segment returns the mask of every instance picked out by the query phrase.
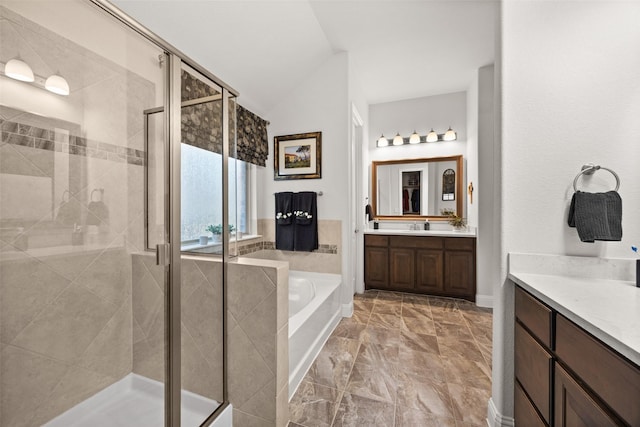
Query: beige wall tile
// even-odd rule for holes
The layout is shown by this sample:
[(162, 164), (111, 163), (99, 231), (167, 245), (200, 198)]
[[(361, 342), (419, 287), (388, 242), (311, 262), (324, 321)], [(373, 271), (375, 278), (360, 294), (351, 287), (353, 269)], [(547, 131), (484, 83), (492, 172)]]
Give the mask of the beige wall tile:
[(249, 398), (275, 377), (275, 372), (272, 372), (262, 357), (241, 327), (237, 327), (230, 334), (228, 340), (229, 350), (228, 383), (228, 390), (230, 402), (235, 406), (240, 407), (249, 400)]
[(3, 261), (0, 268), (0, 319), (2, 325), (0, 339), (5, 343), (10, 343), (37, 315), (48, 304), (66, 288), (70, 285), (70, 281), (55, 272), (46, 264), (31, 258), (24, 261)]
[(75, 367), (71, 367), (67, 372), (53, 390), (45, 401), (35, 409), (35, 413), (32, 422), (32, 426), (39, 426), (57, 416), (115, 382), (116, 378), (105, 376), (96, 372)]
[(289, 373), (289, 345), (288, 322), (278, 332), (276, 340), (277, 344), (276, 353), (276, 376), (278, 381), (276, 386), (277, 390), (282, 390), (283, 386), (288, 390), (284, 390), (288, 393)]
[(213, 399), (222, 395), (222, 389), (223, 385), (222, 376), (222, 371), (216, 372), (209, 364), (197, 343), (183, 324), (181, 335), (181, 360), (182, 388), (191, 392)]
[(229, 274), (227, 287), (228, 291), (227, 299), (228, 303), (228, 309), (237, 321), (241, 322), (244, 317), (249, 313), (261, 302), (276, 290), (275, 284), (271, 282), (265, 274), (262, 268), (251, 266), (239, 266), (235, 264), (229, 264), (228, 269)]
[(117, 306), (104, 301), (89, 291), (83, 285), (72, 284), (54, 301), (45, 309), (24, 329), (18, 335), (12, 343), (16, 346), (34, 351), (53, 358), (71, 363), (77, 361), (82, 354), (116, 312)]
[(2, 364), (2, 386), (0, 390), (0, 424), (4, 426), (31, 426), (31, 420), (34, 414), (33, 409), (41, 405), (47, 398), (69, 369), (65, 364), (43, 356), (9, 345), (4, 345), (1, 358)]
[(93, 341), (84, 353), (79, 364), (83, 367), (87, 369), (103, 375), (118, 379), (123, 377), (132, 371), (132, 354), (133, 350), (132, 327), (132, 313), (131, 298), (129, 297), (120, 307), (104, 328)]
[(287, 379), (287, 385), (278, 391), (276, 398), (276, 426), (281, 427), (286, 427), (288, 423), (289, 419), (289, 410), (288, 387), (288, 377)]
[(238, 407), (239, 410), (245, 413), (272, 421), (275, 421), (276, 417), (276, 392), (275, 377), (260, 389), (244, 403)]
[(276, 373), (276, 338), (277, 334), (276, 323), (276, 297), (275, 292), (258, 304), (240, 323), (240, 327), (244, 330), (248, 337), (267, 365), (271, 372)]
[(307, 252), (294, 252), (274, 250), (263, 250), (261, 251), (246, 255), (246, 257), (251, 258), (268, 259), (280, 261), (285, 261), (289, 263), (289, 270), (318, 272), (323, 273), (328, 273), (341, 274), (341, 265), (342, 257), (340, 253), (336, 254), (330, 254)]

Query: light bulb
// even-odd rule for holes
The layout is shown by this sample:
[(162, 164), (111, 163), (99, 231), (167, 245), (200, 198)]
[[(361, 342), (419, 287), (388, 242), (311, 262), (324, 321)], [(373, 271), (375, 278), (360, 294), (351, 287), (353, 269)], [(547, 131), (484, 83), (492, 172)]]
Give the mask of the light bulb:
[(438, 135), (432, 128), (428, 134), (427, 134), (426, 138), (426, 142), (437, 142), (438, 140)]
[(411, 144), (416, 144), (420, 143), (420, 137), (414, 129), (413, 135), (412, 133), (409, 139), (409, 143)]
[(388, 140), (384, 137), (383, 133), (380, 138), (377, 141), (377, 146), (380, 147), (384, 147), (388, 146)]
[(393, 139), (393, 145), (396, 146), (403, 145), (404, 143), (402, 136), (398, 135), (400, 134), (398, 132), (397, 134)]
[(15, 58), (8, 61), (5, 65), (5, 69), (4, 71), (5, 75), (16, 80), (27, 82), (32, 82), (35, 80), (33, 72), (30, 66), (23, 61), (17, 58)]
[(451, 127), (449, 127), (449, 128), (445, 133), (443, 139), (445, 141), (453, 141), (457, 139), (457, 137), (456, 132), (451, 129)]
[(60, 75), (54, 74), (47, 78), (45, 84), (45, 88), (51, 92), (61, 95), (67, 96), (70, 92), (69, 86), (66, 80)]

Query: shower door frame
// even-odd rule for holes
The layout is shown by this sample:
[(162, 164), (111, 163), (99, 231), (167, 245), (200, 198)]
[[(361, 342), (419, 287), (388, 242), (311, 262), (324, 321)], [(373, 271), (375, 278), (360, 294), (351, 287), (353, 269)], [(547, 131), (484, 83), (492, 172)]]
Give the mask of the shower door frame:
[[(164, 427), (181, 427), (181, 309), (180, 300), (181, 278), (181, 180), (181, 72), (183, 63), (192, 68), (222, 88), (223, 132), (223, 230), (228, 230), (228, 171), (229, 131), (223, 127), (229, 123), (229, 98), (239, 96), (237, 91), (176, 48), (138, 23), (106, 0), (87, 0), (93, 5), (112, 16), (160, 48), (164, 51), (166, 64), (165, 81), (165, 104), (167, 113), (164, 118), (165, 164), (165, 242), (163, 246), (169, 256), (165, 262), (166, 267), (165, 320), (165, 382)], [(209, 426), (229, 405), (227, 381), (227, 332), (226, 328), (227, 286), (227, 268), (229, 260), (229, 235), (227, 231), (223, 235), (222, 313), (223, 337), (223, 400), (215, 411), (201, 423), (201, 427)], [(147, 190), (145, 186), (145, 204)], [(157, 252), (158, 260), (161, 254)]]

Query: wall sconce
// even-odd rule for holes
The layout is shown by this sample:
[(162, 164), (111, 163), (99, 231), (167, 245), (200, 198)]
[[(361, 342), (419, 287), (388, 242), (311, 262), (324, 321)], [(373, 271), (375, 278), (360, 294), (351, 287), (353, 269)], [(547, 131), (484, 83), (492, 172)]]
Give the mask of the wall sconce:
[(398, 133), (392, 140), (386, 139), (383, 134), (376, 142), (376, 147), (386, 147), (390, 145), (399, 146), (409, 144), (414, 144), (443, 141), (453, 141), (457, 139), (457, 134), (450, 126), (445, 133), (439, 134), (431, 128), (430, 132), (426, 135), (421, 137), (415, 130), (409, 138), (404, 138)]
[(54, 74), (45, 79), (44, 77), (35, 75), (29, 65), (18, 57), (10, 60), (5, 64), (0, 63), (2, 67), (2, 72), (5, 76), (22, 82), (31, 83), (36, 86), (57, 94), (65, 96), (69, 95), (70, 91), (68, 83), (63, 77), (58, 74)]

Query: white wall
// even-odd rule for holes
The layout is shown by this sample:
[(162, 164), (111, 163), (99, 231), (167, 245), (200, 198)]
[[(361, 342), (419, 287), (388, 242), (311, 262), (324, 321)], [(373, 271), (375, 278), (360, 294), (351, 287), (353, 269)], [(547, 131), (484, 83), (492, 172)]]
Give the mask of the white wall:
[[(518, 252), (631, 258), (630, 245), (640, 242), (640, 222), (635, 214), (640, 211), (640, 143), (640, 24), (640, 3), (599, 1), (583, 2), (551, 2), (508, 0), (502, 4), (502, 227), (502, 278), (496, 285), (495, 297), (500, 299), (494, 311), (493, 401), (498, 411), (507, 416), (513, 415), (513, 288), (505, 279), (506, 256), (510, 252)], [(589, 161), (614, 169), (621, 178), (620, 194), (623, 201), (623, 242), (580, 243), (575, 230), (566, 227), (567, 211), (573, 190), (572, 183), (581, 166)], [(603, 170), (580, 187), (590, 192), (613, 188), (612, 178)]]
[[(342, 220), (342, 243), (341, 247), (343, 271), (343, 283), (347, 283), (344, 274), (347, 259), (348, 195), (348, 143), (350, 112), (348, 100), (348, 56), (345, 52), (334, 55), (309, 76), (291, 93), (283, 94), (280, 102), (263, 117), (271, 122), (268, 128), (270, 144), (266, 168), (258, 168), (257, 177), (257, 210), (258, 218), (273, 218), (275, 206), (273, 193), (284, 191), (323, 191), (323, 196), (318, 198), (318, 220)], [(273, 137), (278, 135), (322, 131), (322, 152), (321, 179), (274, 181), (273, 154)]]
[[(368, 160), (369, 176), (368, 181), (369, 195), (371, 190), (370, 177), (370, 165), (371, 161), (405, 159), (459, 155), (464, 155), (466, 161), (467, 147), (467, 99), (466, 92), (453, 93), (371, 105), (369, 107), (369, 121)], [(444, 133), (450, 125), (457, 133), (457, 141), (428, 143), (398, 146), (376, 147), (376, 141), (382, 133), (388, 138), (393, 138), (398, 131), (402, 136), (407, 137), (415, 130), (421, 135), (426, 135), (432, 127), (437, 133)], [(467, 180), (463, 178), (463, 184)]]
[[(477, 216), (478, 229), (477, 234), (476, 270), (477, 288), (476, 302), (483, 306), (493, 306), (493, 288), (499, 276), (498, 270), (499, 252), (494, 249), (498, 231), (496, 216), (495, 200), (499, 195), (495, 181), (499, 179), (500, 164), (496, 147), (497, 141), (494, 135), (495, 118), (496, 118), (494, 101), (495, 91), (494, 80), (495, 76), (493, 64), (479, 68), (477, 79), (477, 142), (474, 153), (477, 163), (474, 178), (473, 163), (469, 159), (467, 171), (469, 182), (473, 182), (474, 189), (473, 196), (473, 204), (469, 204), (469, 217)], [(468, 151), (470, 159), (474, 157), (471, 153), (472, 144), (468, 144)]]

